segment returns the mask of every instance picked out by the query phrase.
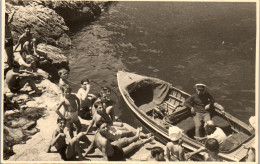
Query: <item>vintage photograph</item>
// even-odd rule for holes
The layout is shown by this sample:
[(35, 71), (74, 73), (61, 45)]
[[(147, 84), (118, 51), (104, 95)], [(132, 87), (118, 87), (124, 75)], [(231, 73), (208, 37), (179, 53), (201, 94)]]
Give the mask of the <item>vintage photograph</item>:
[(258, 162), (258, 114), (259, 36), (259, 5), (257, 1), (180, 1), (97, 1), (65, 0), (61, 1), (49, 0), (4, 0), (2, 4), (2, 82), (1, 163), (29, 162), (54, 162), (62, 163), (68, 161), (96, 162), (101, 161), (184, 161), (189, 162), (196, 161), (205, 162), (209, 161), (226, 162)]

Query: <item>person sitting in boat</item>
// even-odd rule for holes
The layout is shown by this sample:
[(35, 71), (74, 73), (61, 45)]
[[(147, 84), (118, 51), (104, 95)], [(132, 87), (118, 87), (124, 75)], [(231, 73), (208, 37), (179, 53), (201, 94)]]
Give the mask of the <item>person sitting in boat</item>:
[(63, 68), (62, 68), (58, 70), (58, 74), (60, 78), (59, 81), (59, 87), (61, 87), (65, 85), (69, 85), (68, 79), (69, 77), (69, 71), (67, 69)]
[(108, 139), (109, 133), (108, 127), (107, 123), (102, 123), (101, 125), (97, 125), (98, 129), (95, 135), (94, 139), (90, 145), (87, 149), (85, 155), (86, 158), (88, 154), (92, 149), (97, 148), (102, 152), (104, 161), (126, 161), (126, 157), (125, 156), (130, 153), (134, 150), (141, 147), (147, 143), (152, 141), (155, 138), (152, 136), (146, 139), (139, 139), (141, 130), (139, 128), (135, 136), (131, 137), (125, 137), (113, 142), (112, 142)]
[(211, 120), (210, 120), (208, 121), (204, 124), (204, 126), (206, 134), (206, 136), (204, 137), (196, 137), (195, 135), (195, 139), (200, 141), (203, 140), (211, 138), (215, 138), (219, 143), (220, 145), (227, 137), (223, 130), (220, 128), (215, 126), (213, 121)]
[[(87, 129), (86, 133), (88, 134), (91, 128), (95, 126), (96, 128), (98, 124), (107, 123), (109, 130), (109, 136), (108, 134), (109, 139), (114, 141), (119, 139), (123, 137), (129, 137), (135, 135), (137, 130), (133, 129), (134, 130), (129, 130), (126, 128), (125, 128), (123, 123), (119, 122), (113, 122), (106, 112), (105, 109), (105, 108), (101, 102), (96, 102), (94, 105), (97, 110), (97, 111), (90, 123)], [(140, 133), (141, 137), (147, 138), (151, 136), (150, 132), (149, 134)]]
[(199, 83), (195, 85), (195, 86), (197, 93), (196, 93), (192, 95), (184, 102), (184, 106), (185, 106), (191, 109), (191, 113), (194, 115), (193, 118), (195, 126), (195, 135), (196, 137), (200, 137), (202, 136), (201, 129), (202, 125), (202, 121), (204, 121), (204, 123), (210, 120), (211, 120), (209, 111), (214, 105), (214, 99), (206, 90), (206, 85), (201, 83)]
[(80, 103), (80, 107), (79, 116), (82, 118), (87, 119), (91, 119), (92, 116), (91, 111), (92, 101), (96, 99), (96, 96), (93, 94), (89, 94), (90, 88), (91, 88), (90, 81), (88, 79), (85, 79), (81, 80), (81, 87), (78, 91), (77, 94), (78, 99), (79, 97)]
[(148, 156), (147, 161), (165, 161), (164, 154), (164, 149), (158, 146), (154, 147), (151, 149), (151, 155), (149, 155), (149, 158)]
[[(114, 112), (114, 104), (113, 100), (109, 99), (108, 97), (109, 97), (111, 93), (111, 89), (108, 87), (102, 87), (101, 91), (99, 92), (98, 97), (96, 101), (97, 102), (103, 101), (101, 102), (103, 102), (106, 109), (106, 112), (110, 117), (112, 121), (115, 121), (116, 119)], [(92, 115), (95, 115), (96, 111), (95, 107), (92, 107)]]
[[(76, 160), (76, 153), (79, 157), (79, 160), (81, 160), (85, 159), (82, 154), (81, 152), (82, 150), (79, 145), (79, 140), (83, 138), (84, 137), (89, 141), (85, 133), (82, 132), (80, 133), (76, 136), (71, 139), (65, 136), (67, 135), (64, 132), (65, 125), (67, 121), (59, 117), (57, 120), (58, 128), (54, 130), (50, 144), (48, 148), (47, 153), (50, 153), (51, 151), (51, 147), (55, 146), (55, 147), (63, 160), (68, 161)], [(66, 142), (67, 140), (67, 144)]]
[(176, 126), (173, 126), (169, 128), (169, 136), (171, 140), (171, 142), (168, 142), (166, 145), (166, 161), (184, 161), (184, 149), (182, 145), (182, 139), (183, 130)]
[(206, 140), (205, 147), (202, 147), (196, 151), (192, 152), (186, 154), (185, 157), (186, 160), (190, 158), (191, 156), (196, 154), (202, 152), (202, 154), (204, 158), (205, 161), (222, 161), (218, 154), (219, 154), (219, 150), (220, 146), (217, 140), (213, 138), (210, 138)]
[[(20, 36), (16, 45), (14, 49), (14, 53), (20, 44), (21, 46), (21, 52), (20, 50), (21, 54), (23, 52), (29, 53), (27, 54), (33, 55), (38, 57), (38, 55), (36, 51), (36, 40), (37, 39), (33, 38), (31, 31), (31, 26), (27, 25), (25, 28), (25, 32)], [(33, 52), (32, 54), (32, 50), (33, 48)]]

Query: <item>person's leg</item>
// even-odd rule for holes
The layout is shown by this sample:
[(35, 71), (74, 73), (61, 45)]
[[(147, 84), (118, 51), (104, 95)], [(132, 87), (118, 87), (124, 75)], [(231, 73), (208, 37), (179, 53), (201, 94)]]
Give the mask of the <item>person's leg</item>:
[(109, 106), (106, 108), (106, 112), (110, 117), (112, 121), (115, 121), (115, 117), (114, 110), (113, 106)]
[(142, 139), (132, 143), (126, 147), (122, 148), (124, 152), (125, 155), (129, 154), (131, 152), (136, 149), (141, 147), (145, 144), (152, 141), (154, 139), (153, 135), (152, 137), (150, 137), (146, 139)]
[(37, 88), (33, 79), (34, 78), (27, 78), (27, 81), (30, 87), (34, 90), (36, 94), (41, 93), (41, 91)]
[(205, 113), (203, 118), (204, 122), (205, 123), (210, 120), (211, 120), (210, 115), (209, 113)]
[(195, 136), (199, 137), (202, 135), (200, 135), (201, 121), (201, 114), (200, 113), (196, 113), (194, 117), (193, 118), (195, 126)]
[(126, 138), (127, 137), (123, 138), (122, 138), (118, 140), (113, 142), (112, 144), (118, 146), (119, 148), (123, 148), (124, 146), (129, 144), (138, 140), (140, 136), (140, 131), (143, 129), (139, 128), (138, 129), (136, 135), (132, 137)]
[(81, 127), (82, 127), (80, 120), (79, 119), (75, 121), (74, 120), (74, 125), (75, 123), (77, 129), (77, 133), (78, 135), (81, 131)]
[(37, 48), (36, 39), (34, 37), (31, 41), (31, 46), (30, 44), (31, 48), (32, 50), (33, 48), (33, 52), (36, 56), (37, 54), (36, 50)]
[(23, 44), (23, 48), (22, 46), (23, 50), (25, 50), (28, 54), (32, 55), (31, 52), (31, 48), (30, 43), (31, 42), (27, 41)]
[(73, 123), (72, 122), (68, 122), (66, 125), (67, 128), (69, 132), (69, 134), (71, 138), (71, 140), (74, 136), (73, 131)]
[(85, 158), (82, 155), (81, 149), (79, 145), (78, 139), (79, 138), (76, 137), (72, 138), (67, 147), (66, 152), (66, 157), (68, 160), (72, 159), (76, 157), (76, 151), (79, 157), (79, 160), (83, 160)]

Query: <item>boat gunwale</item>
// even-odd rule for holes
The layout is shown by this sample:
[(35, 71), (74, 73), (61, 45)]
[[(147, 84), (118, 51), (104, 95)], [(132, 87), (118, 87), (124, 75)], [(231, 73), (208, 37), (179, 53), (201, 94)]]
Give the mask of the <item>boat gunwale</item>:
[[(118, 77), (118, 82), (119, 89), (125, 101), (134, 113), (140, 119), (144, 122), (151, 128), (155, 131), (161, 133), (162, 137), (163, 136), (170, 141), (170, 137), (169, 139), (167, 132), (167, 129), (157, 124), (142, 111), (136, 106), (132, 98), (129, 94), (128, 90), (126, 88), (131, 84), (140, 82), (143, 80), (149, 80), (154, 79), (159, 80), (164, 83), (167, 83), (171, 88), (176, 90), (187, 96), (191, 95), (175, 87), (171, 84), (160, 79), (155, 78), (151, 77), (143, 76), (143, 78), (132, 82), (127, 85), (124, 85), (124, 88), (120, 88), (122, 87)], [(231, 155), (237, 152), (241, 149), (242, 149), (242, 144), (243, 144), (250, 141), (251, 140), (255, 137), (255, 134), (250, 135), (245, 141), (230, 151), (226, 152), (220, 152), (219, 155), (224, 159), (230, 161), (239, 161), (239, 159), (236, 159), (235, 156), (231, 158)], [(235, 117), (226, 112), (225, 111), (226, 117), (230, 120), (231, 120), (247, 130), (248, 130), (248, 125), (243, 122)], [(196, 146), (198, 148), (205, 145), (185, 135), (183, 135), (185, 142), (186, 142), (190, 144), (195, 149)], [(222, 113), (220, 109), (216, 107), (218, 113)], [(120, 70), (117, 74), (117, 76), (119, 76), (120, 72)], [(191, 149), (187, 146), (186, 147), (187, 149)], [(129, 74), (130, 73), (124, 72), (125, 73)], [(243, 159), (242, 157), (240, 160)], [(138, 75), (141, 76), (143, 75)]]

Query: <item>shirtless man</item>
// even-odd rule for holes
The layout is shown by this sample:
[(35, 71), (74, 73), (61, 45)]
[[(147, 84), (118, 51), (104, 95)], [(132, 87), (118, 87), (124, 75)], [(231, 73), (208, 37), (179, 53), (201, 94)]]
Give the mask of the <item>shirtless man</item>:
[(166, 145), (166, 161), (184, 161), (184, 148), (182, 146), (182, 139), (183, 130), (176, 126), (173, 126), (169, 128), (169, 136), (171, 140), (171, 142), (168, 142)]
[[(86, 132), (88, 134), (90, 130), (95, 124), (96, 128), (98, 124), (107, 123), (109, 131), (109, 134), (106, 136), (110, 138), (109, 139), (114, 141), (119, 139), (123, 137), (130, 137), (135, 135), (137, 131), (138, 130), (135, 130), (131, 131), (124, 127), (123, 123), (119, 122), (113, 122), (106, 112), (103, 103), (94, 103), (95, 107), (97, 110), (96, 114), (94, 115), (92, 120), (90, 123)], [(148, 134), (141, 133), (140, 136), (144, 138), (152, 137), (150, 133)]]
[(95, 137), (93, 141), (86, 151), (85, 156), (94, 148), (98, 148), (102, 153), (105, 161), (124, 161), (126, 160), (125, 156), (135, 149), (142, 147), (145, 144), (152, 141), (154, 137), (151, 137), (147, 139), (142, 139), (138, 140), (140, 136), (140, 130), (139, 128), (135, 136), (127, 138), (123, 138), (119, 140), (115, 141), (111, 143), (108, 138), (109, 133), (108, 130), (108, 124), (104, 123), (100, 125), (99, 129), (95, 135)]
[[(57, 121), (58, 127), (53, 133), (51, 141), (47, 151), (47, 153), (50, 153), (51, 151), (51, 147), (54, 146), (57, 150), (59, 154), (60, 154), (62, 159), (66, 161), (71, 160), (75, 160), (76, 158), (76, 153), (77, 153), (79, 157), (79, 161), (80, 160), (86, 159), (82, 156), (81, 151), (81, 149), (79, 145), (79, 141), (82, 137), (86, 137), (87, 136), (83, 133), (80, 133), (75, 137), (70, 140), (68, 139), (64, 133), (65, 123), (66, 122), (64, 119), (58, 118)], [(67, 144), (66, 142), (66, 139), (69, 140)]]
[[(25, 28), (25, 32), (20, 36), (14, 50), (14, 53), (20, 44), (21, 46), (21, 52), (25, 52), (24, 51), (29, 54), (32, 55), (38, 56), (36, 50), (36, 39), (32, 37), (31, 31), (30, 33), (31, 28), (28, 24)], [(33, 50), (33, 55), (31, 52), (32, 48)]]
[[(59, 104), (56, 110), (56, 112), (59, 116), (60, 118), (65, 119), (67, 123), (67, 127), (69, 131), (71, 138), (73, 138), (73, 124), (75, 124), (77, 129), (77, 134), (80, 133), (81, 129), (81, 125), (80, 121), (78, 117), (78, 111), (80, 106), (80, 102), (76, 95), (72, 94), (71, 93), (71, 88), (67, 85), (65, 85), (61, 87), (62, 93), (63, 91), (63, 96), (64, 96), (62, 100)], [(61, 114), (60, 110), (61, 106), (63, 106), (65, 111), (64, 110), (64, 114)]]
[(69, 85), (68, 79), (69, 77), (69, 71), (67, 69), (63, 68), (62, 67), (59, 71), (58, 69), (58, 74), (60, 78), (59, 81), (59, 87), (62, 87), (64, 85)]
[[(98, 102), (102, 101), (105, 107), (106, 111), (106, 112), (110, 117), (112, 121), (115, 121), (116, 120), (114, 111), (113, 102), (112, 100), (107, 97), (109, 97), (111, 93), (111, 89), (108, 87), (102, 87), (101, 91), (99, 92), (97, 100), (94, 102)], [(92, 115), (94, 116), (96, 112), (96, 109), (93, 105), (92, 110)]]
[(81, 118), (88, 119), (92, 117), (91, 111), (91, 107), (93, 102), (96, 97), (94, 94), (89, 94), (90, 88), (91, 87), (90, 82), (88, 79), (84, 79), (82, 80), (81, 81), (81, 88), (78, 90), (77, 95), (78, 99), (79, 97), (80, 103), (80, 109), (79, 114)]
[(205, 146), (206, 147), (202, 147), (196, 151), (188, 153), (185, 156), (186, 160), (190, 158), (191, 156), (196, 154), (202, 152), (203, 156), (205, 161), (224, 161), (219, 157), (218, 152), (219, 154), (219, 147), (220, 147), (218, 142), (217, 140), (213, 138), (210, 138), (206, 141)]
[(19, 73), (19, 68), (15, 67), (12, 68), (14, 69), (9, 70), (6, 75), (6, 82), (8, 86), (8, 87), (12, 93), (17, 93), (23, 88), (26, 83), (28, 83), (30, 87), (34, 90), (36, 94), (40, 94), (41, 92), (36, 86), (34, 80), (35, 77), (38, 77), (38, 75), (34, 73)]

